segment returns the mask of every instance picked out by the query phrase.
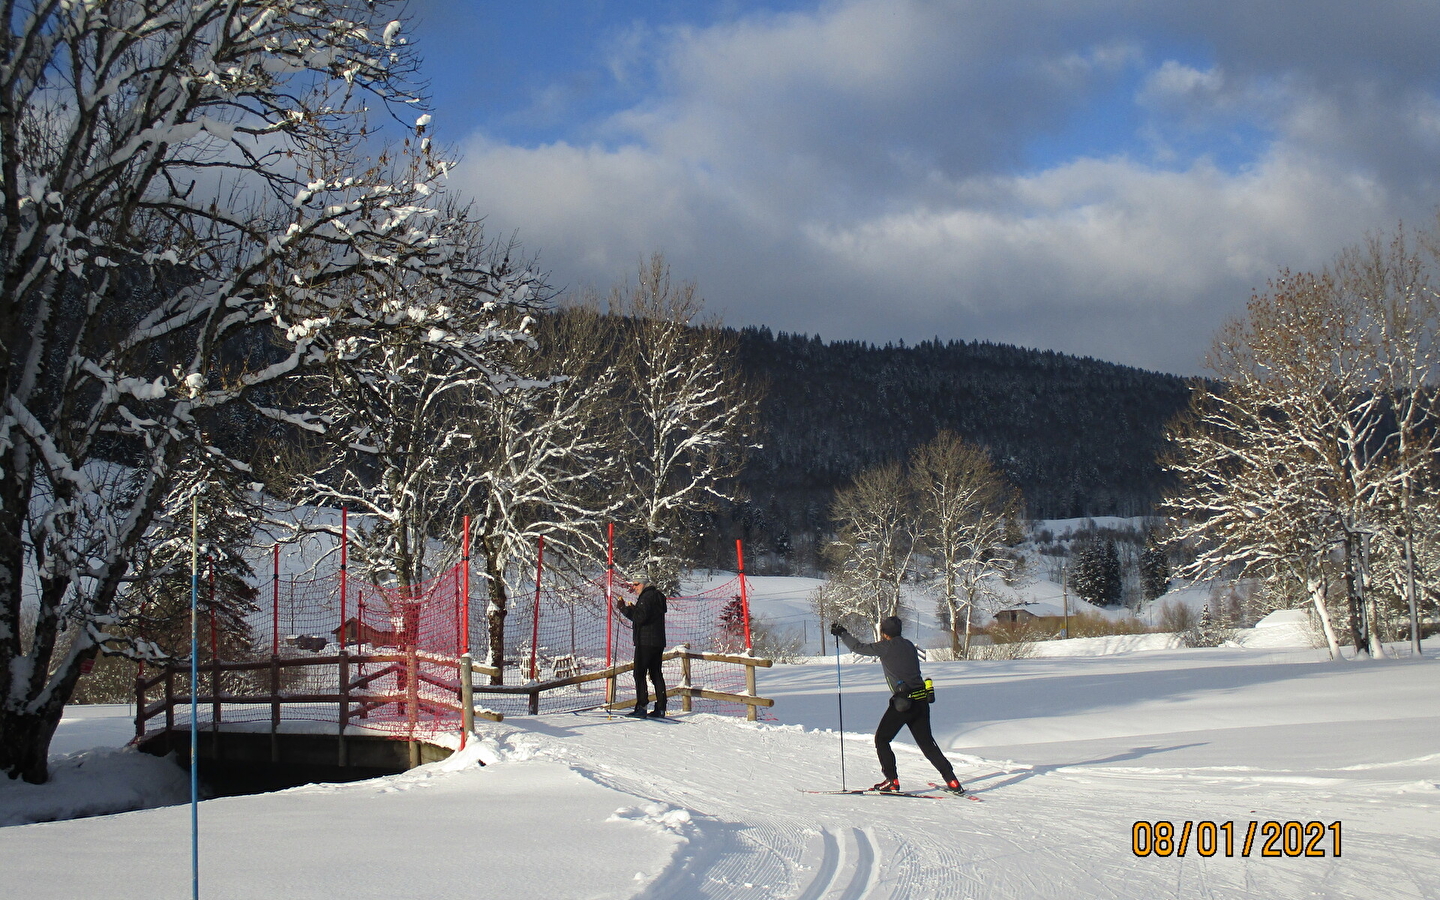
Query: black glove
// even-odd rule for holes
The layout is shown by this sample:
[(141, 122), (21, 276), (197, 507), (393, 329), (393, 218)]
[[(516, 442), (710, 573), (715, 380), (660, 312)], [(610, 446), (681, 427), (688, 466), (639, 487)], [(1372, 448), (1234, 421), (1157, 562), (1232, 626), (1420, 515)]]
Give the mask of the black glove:
[(846, 628), (837, 622), (832, 624), (830, 627), (830, 632), (832, 636), (838, 637), (847, 632)]

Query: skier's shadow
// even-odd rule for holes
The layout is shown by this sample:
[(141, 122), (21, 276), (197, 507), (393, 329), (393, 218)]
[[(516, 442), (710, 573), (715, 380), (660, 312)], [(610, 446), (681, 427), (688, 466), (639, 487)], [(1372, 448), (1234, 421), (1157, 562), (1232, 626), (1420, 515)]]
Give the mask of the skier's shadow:
[(1203, 741), (1177, 745), (1137, 747), (1104, 758), (1033, 766), (1022, 772), (1009, 773), (972, 777), (968, 781), (979, 781), (998, 776), (1006, 776), (1003, 780), (987, 784), (982, 788), (971, 790), (971, 793), (983, 793), (1013, 785), (1038, 775), (1048, 774), (1055, 771), (1081, 766), (1100, 765), (1137, 759), (1151, 755), (1194, 747), (1203, 746), (1207, 743)]

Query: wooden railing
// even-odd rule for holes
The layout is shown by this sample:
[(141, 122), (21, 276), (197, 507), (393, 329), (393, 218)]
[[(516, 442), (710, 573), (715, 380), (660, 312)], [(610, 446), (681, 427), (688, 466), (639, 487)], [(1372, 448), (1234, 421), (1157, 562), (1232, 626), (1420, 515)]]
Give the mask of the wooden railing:
[[(667, 689), (667, 697), (680, 697), (683, 711), (691, 711), (693, 698), (701, 698), (745, 705), (748, 720), (754, 721), (757, 717), (757, 708), (773, 706), (774, 700), (757, 696), (755, 668), (773, 666), (772, 660), (747, 656), (693, 651), (683, 646), (663, 653), (661, 661), (677, 659), (681, 661), (681, 684)], [(626, 663), (584, 674), (521, 685), (486, 685), (473, 687), (476, 693), (529, 696), (529, 714), (538, 714), (541, 695), (547, 691), (600, 680), (606, 680), (605, 700), (602, 709), (621, 709), (633, 707), (636, 700), (616, 701), (618, 676), (634, 671), (634, 663)], [(699, 688), (691, 685), (691, 660), (703, 660), (745, 666), (746, 694), (736, 694)], [(494, 668), (486, 667), (490, 673)]]
[[(218, 733), (225, 704), (252, 707), (268, 704), (272, 749), (275, 745), (285, 704), (335, 704), (337, 732), (342, 737), (340, 757), (344, 765), (344, 730), (353, 720), (366, 718), (371, 711), (393, 704), (406, 711), (409, 721), (417, 722), (420, 712), (457, 715), (466, 734), (473, 731), (475, 717), (501, 722), (503, 714), (475, 707), (475, 695), (527, 695), (529, 714), (538, 714), (544, 693), (597, 680), (605, 680), (604, 702), (588, 708), (620, 709), (633, 707), (635, 700), (617, 700), (619, 677), (634, 670), (631, 662), (588, 673), (519, 685), (477, 684), (475, 678), (494, 679), (500, 671), (464, 656), (456, 658), (415, 650), (303, 657), (272, 657), (267, 660), (235, 662), (213, 661), (199, 668), (202, 685), (208, 674), (210, 691), (194, 697), (196, 704), (210, 707), (210, 728)], [(681, 684), (667, 689), (667, 696), (679, 697), (684, 711), (690, 711), (694, 697), (743, 704), (749, 720), (757, 719), (757, 708), (773, 706), (774, 700), (757, 696), (755, 668), (772, 666), (771, 660), (741, 655), (695, 652), (683, 645), (663, 654), (662, 660), (680, 660)], [(163, 715), (166, 733), (175, 729), (175, 710), (191, 705), (191, 695), (177, 692), (176, 678), (189, 670), (168, 665), (155, 675), (136, 678), (136, 736), (141, 739), (149, 732), (151, 720)], [(690, 666), (693, 659), (744, 666), (747, 692), (739, 695), (693, 685)], [(336, 692), (304, 692), (283, 690), (287, 673), (320, 667), (337, 668)], [(220, 690), (224, 673), (267, 672), (266, 685), (260, 691), (237, 694)], [(402, 673), (403, 692), (375, 692), (369, 687), (386, 675)], [(443, 695), (454, 691), (455, 702), (420, 693), (421, 683), (440, 688)], [(456, 672), (454, 680), (439, 677), (420, 667), (421, 662)], [(352, 667), (374, 664), (381, 669), (352, 678)], [(163, 695), (152, 703), (147, 697), (157, 688), (163, 688)]]

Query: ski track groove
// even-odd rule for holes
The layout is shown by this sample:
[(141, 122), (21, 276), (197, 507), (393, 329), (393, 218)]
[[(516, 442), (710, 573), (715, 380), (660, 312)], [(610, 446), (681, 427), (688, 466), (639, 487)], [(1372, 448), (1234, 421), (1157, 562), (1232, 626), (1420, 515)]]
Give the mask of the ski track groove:
[(794, 900), (820, 900), (832, 884), (840, 862), (839, 856), (840, 852), (837, 840), (832, 832), (823, 829), (818, 833), (817, 838), (821, 846), (821, 857), (818, 865), (814, 867), (815, 873), (801, 892), (795, 896)]
[(857, 828), (851, 828), (849, 835), (850, 842), (854, 847), (854, 862), (848, 885), (835, 900), (861, 900), (871, 895), (871, 889), (875, 871), (875, 854), (871, 840), (865, 831)]

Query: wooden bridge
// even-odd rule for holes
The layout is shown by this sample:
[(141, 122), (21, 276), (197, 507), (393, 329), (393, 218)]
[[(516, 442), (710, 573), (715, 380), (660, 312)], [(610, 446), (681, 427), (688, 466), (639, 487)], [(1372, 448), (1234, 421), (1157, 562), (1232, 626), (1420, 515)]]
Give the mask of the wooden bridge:
[[(200, 689), (210, 688), (193, 699), (203, 720), (190, 723), (189, 665), (169, 665), (136, 679), (136, 741), (144, 750), (161, 755), (173, 751), (188, 762), (191, 726), (200, 728), (200, 758), (234, 767), (286, 766), (318, 774), (313, 780), (334, 780), (336, 770), (349, 770), (350, 777), (399, 771), (447, 757), (474, 729), (476, 718), (501, 721), (505, 714), (476, 703), (490, 697), (493, 705), (524, 703), (524, 714), (539, 715), (546, 700), (566, 692), (563, 709), (630, 709), (636, 700), (619, 698), (619, 677), (634, 671), (631, 663), (581, 673), (573, 660), (553, 665), (550, 679), (510, 685), (475, 682), (498, 680), (500, 671), (463, 655), (455, 658), (413, 649), (370, 651), (297, 656), (276, 655), (257, 661), (212, 661), (199, 668)], [(693, 651), (682, 645), (663, 654), (663, 660), (679, 660), (681, 679), (666, 695), (679, 698), (682, 711), (691, 711), (695, 699), (742, 705), (749, 720), (756, 720), (758, 708), (773, 706), (773, 700), (757, 695), (756, 668), (771, 667), (771, 660), (744, 655)], [(692, 683), (694, 662), (743, 667), (746, 693), (727, 692)]]

